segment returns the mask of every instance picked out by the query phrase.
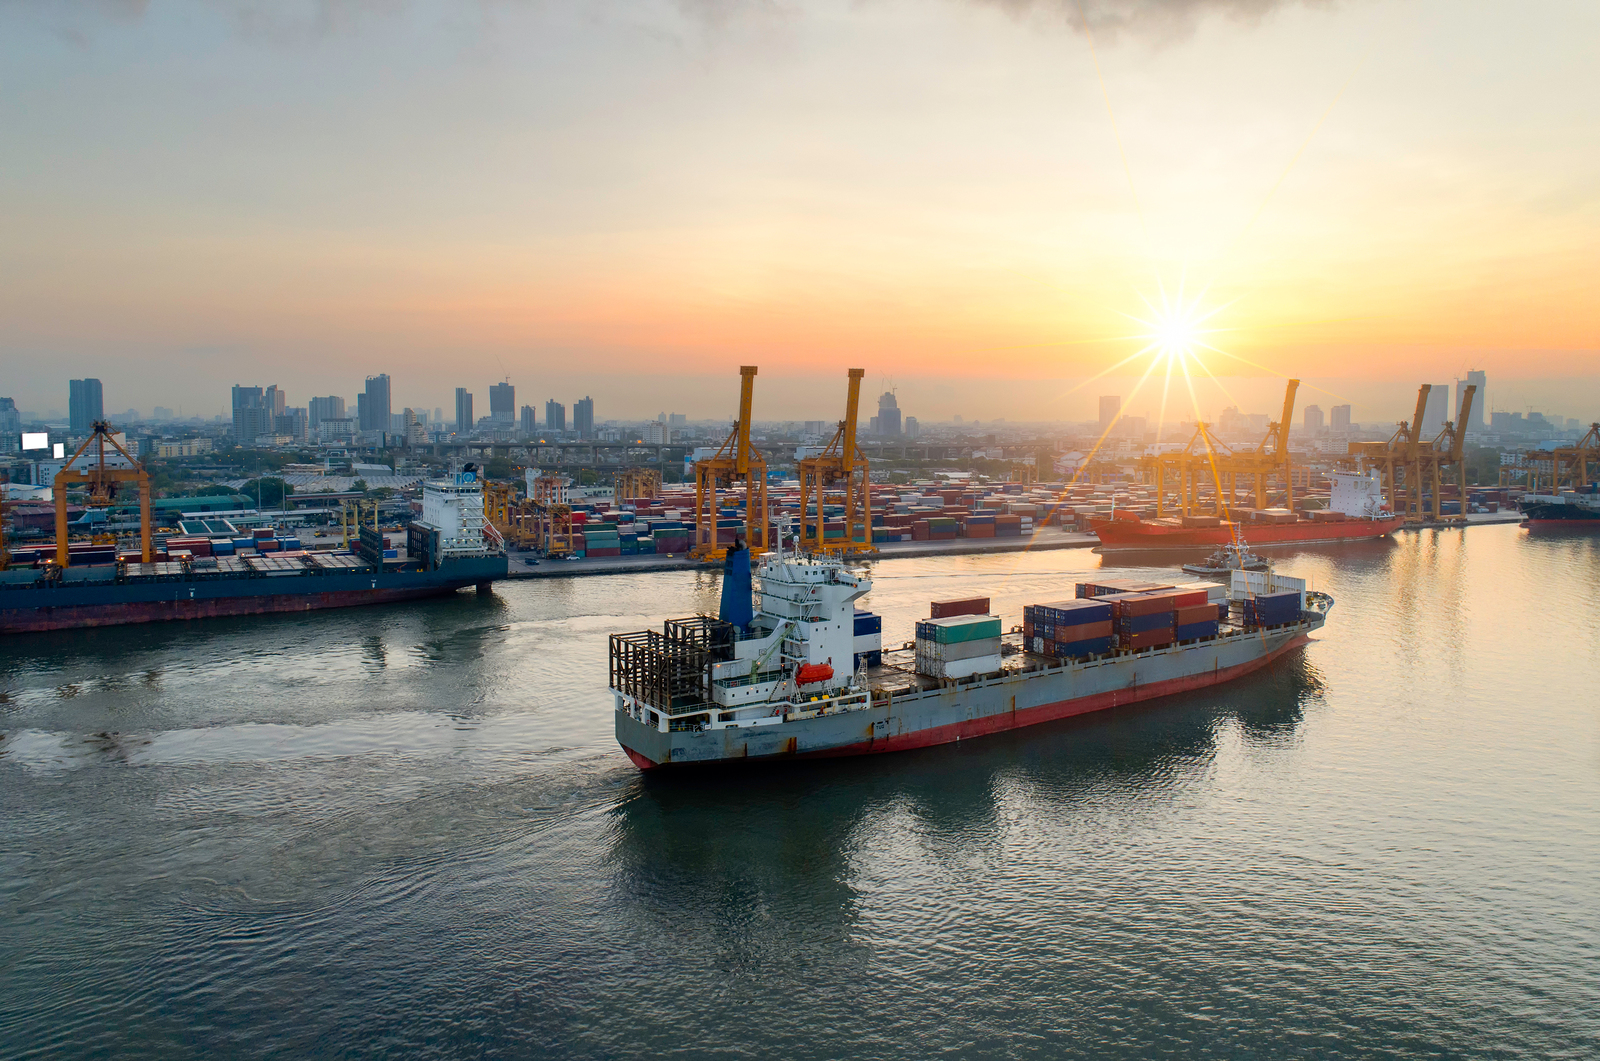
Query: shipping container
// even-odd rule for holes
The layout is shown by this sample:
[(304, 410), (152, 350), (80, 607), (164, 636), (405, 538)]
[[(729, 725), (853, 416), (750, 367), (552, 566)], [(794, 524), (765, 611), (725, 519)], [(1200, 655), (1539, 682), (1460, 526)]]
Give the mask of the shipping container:
[(1213, 618), (1206, 621), (1199, 621), (1178, 625), (1175, 632), (1177, 641), (1184, 641), (1213, 638), (1218, 635), (1219, 625), (1217, 619)]
[(990, 597), (973, 597), (930, 602), (930, 617), (936, 619), (967, 615), (987, 615), (990, 610)]
[(919, 621), (916, 625), (916, 638), (920, 641), (930, 641), (942, 644), (948, 644), (1001, 636), (1002, 631), (999, 617), (990, 615), (963, 615)]

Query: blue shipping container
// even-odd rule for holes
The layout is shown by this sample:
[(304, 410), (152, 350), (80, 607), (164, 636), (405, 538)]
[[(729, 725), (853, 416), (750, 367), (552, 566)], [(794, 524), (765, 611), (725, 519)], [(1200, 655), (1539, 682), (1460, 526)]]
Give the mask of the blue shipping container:
[(1169, 629), (1173, 627), (1175, 617), (1173, 612), (1158, 612), (1147, 615), (1141, 616), (1118, 617), (1117, 627), (1121, 632), (1132, 633), (1142, 633), (1156, 630)]
[(1218, 633), (1218, 622), (1214, 620), (1181, 625), (1176, 628), (1176, 640), (1183, 641), (1216, 637)]
[(865, 634), (881, 634), (882, 628), (882, 617), (873, 613), (861, 611), (855, 611), (853, 635), (859, 636)]
[(1065, 644), (1057, 644), (1056, 655), (1060, 658), (1077, 658), (1092, 655), (1103, 654), (1111, 651), (1114, 645), (1114, 639), (1110, 637), (1082, 640)]

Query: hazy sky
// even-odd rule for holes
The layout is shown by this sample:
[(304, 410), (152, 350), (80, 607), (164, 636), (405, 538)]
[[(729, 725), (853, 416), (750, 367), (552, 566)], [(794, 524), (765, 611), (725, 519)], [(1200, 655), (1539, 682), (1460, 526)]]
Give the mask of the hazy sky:
[[(739, 363), (760, 364), (759, 418), (836, 418), (847, 366), (867, 367), (869, 392), (895, 381), (907, 412), (926, 417), (1087, 418), (1098, 393), (1128, 393), (1149, 357), (1101, 382), (1082, 381), (1137, 350), (1143, 302), (1180, 285), (1218, 312), (1209, 342), (1316, 387), (1304, 400), (1352, 399), (1359, 420), (1409, 411), (1416, 385), (1486, 368), (1494, 405), (1600, 417), (1600, 96), (1594, 72), (1600, 3), (1568, 2), (1168, 0), (659, 0), (77, 2), (0, 2), (0, 390), (30, 409), (65, 408), (67, 377), (102, 377), (108, 407), (221, 412), (234, 382), (353, 397), (366, 373), (391, 372), (397, 404), (450, 408), (452, 387), (466, 384), (486, 408), (488, 383), (509, 374), (522, 402), (594, 394), (601, 418), (677, 410), (708, 417), (733, 410)], [(1265, 412), (1281, 385), (1242, 360), (1203, 354), (1228, 391)], [(1208, 417), (1227, 400), (1204, 376), (1195, 391)], [(1159, 403), (1161, 365), (1135, 408)]]

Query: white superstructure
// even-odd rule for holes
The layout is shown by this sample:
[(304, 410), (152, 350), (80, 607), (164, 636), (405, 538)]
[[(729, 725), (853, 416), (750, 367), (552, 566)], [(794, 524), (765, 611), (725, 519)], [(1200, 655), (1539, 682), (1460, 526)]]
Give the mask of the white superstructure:
[(485, 535), (486, 526), (482, 486), (475, 472), (467, 471), (456, 474), (451, 480), (426, 481), (423, 487), (423, 509), (421, 522), (439, 533), (439, 555), (479, 555), (492, 551)]
[(1380, 476), (1337, 471), (1330, 474), (1331, 486), (1329, 510), (1342, 513), (1349, 517), (1384, 518), (1390, 515), (1387, 502), (1383, 496)]

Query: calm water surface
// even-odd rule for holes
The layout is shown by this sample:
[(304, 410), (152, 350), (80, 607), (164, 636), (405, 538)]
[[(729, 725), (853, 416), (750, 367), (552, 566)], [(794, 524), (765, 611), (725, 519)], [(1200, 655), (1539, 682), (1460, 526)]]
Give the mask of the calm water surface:
[[(670, 573), (517, 583), (416, 606), (7, 638), (0, 646), (0, 1057), (344, 1056), (465, 1057), (1600, 1057), (1600, 538), (1535, 538), (1507, 525), (1303, 552), (1282, 565), (1339, 598), (1327, 628), (1306, 651), (1229, 687), (942, 748), (864, 760), (644, 779), (615, 747), (604, 686), (606, 635), (716, 606), (715, 575)], [(930, 598), (986, 592), (1014, 623), (1023, 603), (1064, 597), (1082, 572), (1160, 573), (1070, 552), (879, 562), (871, 599), (890, 639), (907, 635)]]

